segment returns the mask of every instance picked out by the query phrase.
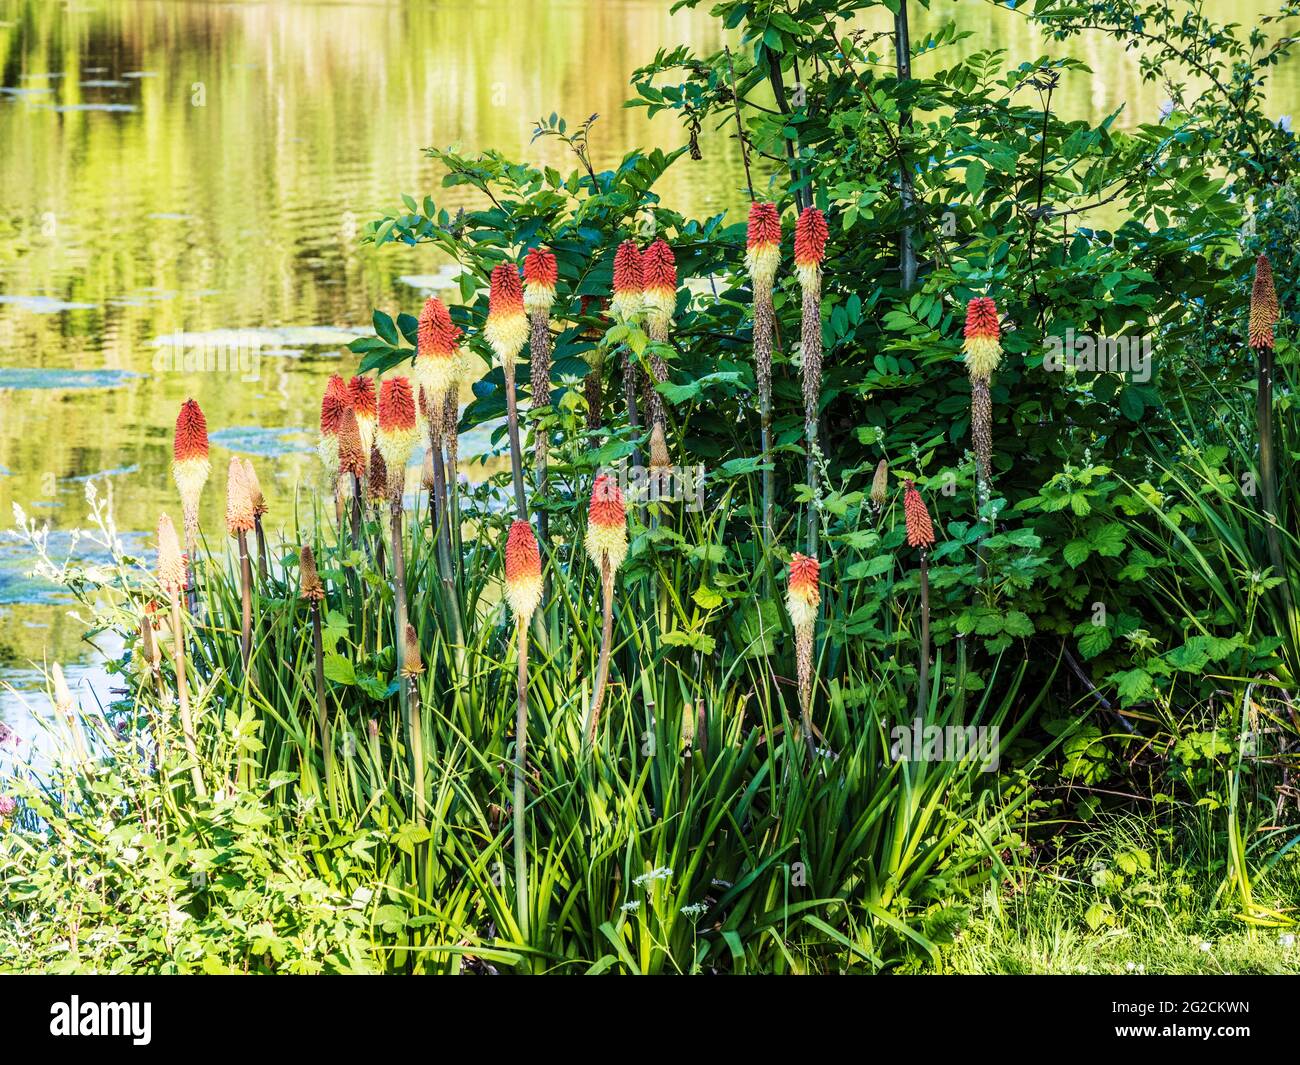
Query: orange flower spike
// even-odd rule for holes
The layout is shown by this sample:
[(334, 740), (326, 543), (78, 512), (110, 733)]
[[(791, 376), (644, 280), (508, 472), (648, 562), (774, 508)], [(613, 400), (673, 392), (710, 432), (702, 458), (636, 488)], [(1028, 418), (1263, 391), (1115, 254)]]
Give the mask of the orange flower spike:
[(750, 206), (747, 234), (746, 265), (756, 291), (766, 293), (771, 291), (780, 259), (781, 223), (775, 204), (756, 202)]
[(615, 254), (613, 270), (613, 293), (610, 303), (610, 311), (618, 322), (634, 321), (644, 308), (644, 266), (641, 254), (634, 240), (625, 240), (619, 246)]
[(362, 479), (366, 473), (366, 462), (368, 455), (363, 442), (356, 413), (353, 409), (349, 408), (344, 411), (337, 436), (338, 444), (338, 464), (341, 473)]
[(244, 466), (244, 460), (237, 456), (231, 458), (228, 472), (226, 506), (226, 521), (229, 534), (233, 537), (239, 533), (252, 531), (255, 523), (254, 505)]
[(1273, 349), (1275, 344), (1274, 328), (1281, 315), (1270, 262), (1266, 256), (1261, 254), (1256, 262), (1250, 302), (1249, 321), (1249, 346), (1258, 349)]
[(558, 280), (558, 269), (556, 259), (553, 253), (543, 248), (536, 248), (528, 251), (524, 261), (524, 306), (529, 315), (549, 315), (556, 296), (556, 287)]
[(505, 551), (505, 572), (506, 598), (517, 620), (523, 622), (530, 618), (539, 604), (542, 596), (543, 585), (539, 547), (530, 523), (522, 520), (515, 520), (512, 524), (508, 536)]
[(348, 385), (350, 403), (355, 413), (364, 450), (368, 454), (376, 430), (377, 406), (374, 378), (364, 375), (352, 377)]
[(452, 321), (447, 307), (435, 296), (426, 301), (418, 320), (418, 351), (415, 363), (415, 376), (420, 388), (428, 392), (431, 398), (440, 398), (456, 384), (459, 367), (459, 342), (462, 332)]
[(164, 592), (170, 597), (181, 597), (187, 586), (186, 563), (173, 522), (168, 515), (164, 514), (159, 517), (157, 528), (157, 556), (158, 580)]
[(995, 301), (987, 297), (977, 297), (969, 301), (964, 329), (963, 347), (970, 376), (987, 380), (1000, 364), (1002, 353), (1000, 341), (1001, 329)]
[(796, 631), (810, 630), (815, 621), (820, 600), (819, 582), (820, 574), (820, 563), (814, 558), (797, 552), (792, 555), (788, 574), (787, 609)]
[(928, 548), (935, 543), (935, 537), (933, 526), (924, 501), (913, 481), (909, 480), (904, 483), (904, 507), (907, 541), (910, 547)]
[(664, 240), (657, 240), (648, 247), (642, 258), (644, 288), (643, 293), (643, 304), (650, 325), (666, 335), (672, 321), (676, 306), (677, 294), (677, 275), (674, 255), (669, 245)]
[(343, 413), (351, 404), (350, 391), (340, 375), (335, 374), (330, 377), (322, 397), (320, 419), (321, 438), (318, 444), (318, 452), (322, 462), (331, 477), (336, 476), (338, 471), (338, 447), (337, 436)]
[(807, 207), (800, 215), (796, 223), (795, 238), (795, 265), (801, 286), (806, 289), (819, 280), (829, 233), (825, 217), (821, 211), (813, 207)]
[(390, 484), (404, 484), (405, 468), (415, 447), (418, 437), (415, 402), (409, 381), (406, 377), (399, 376), (383, 380), (380, 391), (378, 445), (388, 472)]
[(627, 555), (628, 547), (626, 523), (626, 509), (623, 495), (617, 481), (608, 475), (602, 474), (596, 478), (589, 505), (588, 524), (585, 536), (585, 546), (591, 560), (599, 569), (607, 560), (611, 573), (617, 570)]
[(187, 399), (181, 407), (176, 423), (173, 448), (173, 477), (181, 496), (186, 525), (196, 530), (199, 498), (210, 473), (209, 446), (206, 421), (201, 409), (194, 399)]
[(484, 335), (502, 366), (512, 365), (527, 340), (529, 329), (524, 307), (523, 292), (518, 271), (514, 263), (506, 262), (495, 267), (491, 274), (488, 315), (484, 327)]

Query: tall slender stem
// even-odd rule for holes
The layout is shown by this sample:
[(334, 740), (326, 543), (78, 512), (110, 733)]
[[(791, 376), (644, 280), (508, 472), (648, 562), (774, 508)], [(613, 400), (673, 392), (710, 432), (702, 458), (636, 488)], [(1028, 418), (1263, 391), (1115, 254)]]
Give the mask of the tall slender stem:
[(522, 455), (520, 441), (517, 400), (515, 384), (515, 367), (512, 360), (507, 360), (504, 365), (508, 428), (511, 457), (513, 483), (516, 507), (516, 517), (520, 520), (527, 520), (526, 499), (522, 468)]
[(237, 536), (239, 553), (241, 580), (241, 661), (245, 676), (247, 676), (251, 652), (251, 598), (252, 570), (248, 547), (247, 533), (240, 529)]
[(426, 765), (422, 719), (422, 707), (417, 676), (411, 676), (408, 681), (409, 731), (408, 739), (412, 763), (412, 781), (414, 797), (416, 823), (422, 825), (426, 822), (427, 804), (425, 788), (426, 772)]
[(925, 719), (928, 710), (929, 698), (930, 617), (929, 589), (928, 578), (928, 553), (923, 547), (920, 558), (921, 618), (921, 633), (917, 713), (918, 717)]
[[(402, 499), (399, 491), (393, 493), (390, 504), (391, 544), (393, 559), (393, 585), (395, 609), (394, 644), (397, 671), (398, 675), (402, 675), (404, 664), (405, 632), (408, 619), (407, 612), (406, 587), (403, 544), (402, 539)], [(406, 684), (399, 684), (399, 696), (404, 722), (409, 734), (410, 722), (409, 705)]]
[(317, 702), (318, 731), (321, 744), (323, 768), (327, 788), (332, 795), (333, 787), (333, 748), (323, 668), (323, 649), (322, 626), (319, 603), (312, 601), (311, 608), (314, 662), (314, 674)]
[[(917, 271), (917, 261), (913, 240), (913, 230), (910, 222), (914, 201), (914, 193), (912, 179), (902, 147), (902, 132), (911, 126), (912, 120), (910, 110), (900, 113), (899, 166), (900, 198), (905, 222), (900, 235), (900, 263), (901, 287), (905, 293), (914, 287)], [(895, 18), (895, 45), (897, 81), (901, 83), (911, 79), (910, 58), (910, 35), (907, 0), (901, 0)]]
[(613, 574), (608, 558), (603, 558), (601, 571), (603, 598), (603, 619), (602, 638), (596, 679), (588, 714), (587, 725), (585, 731), (586, 741), (593, 745), (597, 732), (600, 713), (607, 681), (612, 641), (613, 607)]
[(262, 521), (262, 517), (259, 513), (255, 518), (255, 532), (259, 561), (258, 565), (259, 571), (259, 580), (264, 587), (267, 580), (269, 569), (267, 548)]
[(516, 621), (517, 649), (517, 704), (513, 804), (513, 843), (516, 884), (516, 905), (521, 937), (526, 942), (529, 935), (529, 921), (528, 867), (525, 828), (527, 729), (528, 719), (528, 626), (525, 619), (521, 618)]
[(177, 689), (183, 740), (187, 756), (191, 764), (191, 776), (196, 795), (201, 800), (207, 799), (207, 791), (201, 774), (186, 678), (183, 616), (179, 595), (173, 595), (171, 599), (171, 609)]

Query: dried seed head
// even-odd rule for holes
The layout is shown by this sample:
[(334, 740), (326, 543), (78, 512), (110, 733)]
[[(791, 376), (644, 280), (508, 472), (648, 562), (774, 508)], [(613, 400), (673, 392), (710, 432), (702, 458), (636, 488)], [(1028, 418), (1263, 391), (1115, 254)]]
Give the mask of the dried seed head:
[(427, 491), (432, 492), (436, 490), (436, 482), (434, 478), (433, 453), (431, 449), (427, 449), (424, 455), (421, 476), (421, 485)]
[(355, 412), (349, 408), (343, 413), (338, 432), (338, 464), (341, 474), (354, 476), (359, 479), (365, 476), (367, 452), (361, 436)]
[(671, 458), (669, 453), (662, 422), (656, 422), (653, 427), (649, 443), (650, 465), (651, 469), (663, 469), (671, 466)]
[(259, 517), (267, 513), (268, 508), (265, 501), (256, 472), (251, 460), (244, 458), (244, 472), (255, 517)]
[(51, 664), (51, 673), (55, 707), (64, 714), (69, 714), (73, 712), (76, 704), (66, 680), (62, 669), (58, 661)]
[(325, 598), (325, 590), (318, 573), (312, 549), (309, 545), (303, 544), (300, 549), (299, 561), (300, 577), (300, 598), (313, 602), (319, 602)]
[(232, 457), (228, 469), (226, 508), (226, 518), (228, 533), (233, 537), (242, 532), (251, 531), (254, 527), (254, 507), (242, 458)]
[(1270, 262), (1265, 255), (1260, 255), (1256, 262), (1250, 302), (1249, 325), (1249, 346), (1258, 349), (1272, 349), (1275, 343), (1274, 328), (1281, 315)]
[(905, 482), (904, 495), (904, 508), (907, 539), (909, 546), (927, 548), (935, 543), (935, 536), (932, 523), (925, 504), (913, 481), (909, 480)]
[(539, 547), (530, 523), (526, 521), (516, 520), (511, 524), (505, 550), (505, 572), (506, 598), (517, 620), (524, 621), (529, 619), (540, 603), (543, 587)]
[(420, 641), (414, 626), (409, 623), (405, 626), (404, 639), (404, 651), (402, 671), (402, 675), (409, 678), (422, 675), (425, 671), (421, 656)]
[(878, 507), (883, 506), (887, 498), (889, 469), (887, 460), (881, 458), (874, 473), (870, 495), (871, 501)]
[(373, 502), (383, 501), (387, 496), (388, 486), (387, 471), (383, 456), (376, 441), (371, 448), (367, 483), (369, 499)]
[(158, 578), (164, 592), (170, 597), (179, 597), (187, 588), (186, 564), (175, 528), (169, 516), (164, 514), (159, 517), (157, 528), (157, 556)]

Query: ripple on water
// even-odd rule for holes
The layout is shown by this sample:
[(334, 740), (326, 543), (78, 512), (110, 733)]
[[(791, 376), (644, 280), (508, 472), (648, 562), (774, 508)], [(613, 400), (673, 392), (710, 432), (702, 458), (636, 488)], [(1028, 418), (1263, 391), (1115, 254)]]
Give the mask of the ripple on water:
[(122, 386), (130, 379), (140, 375), (128, 371), (115, 369), (81, 370), (66, 368), (34, 368), (0, 367), (0, 390), (39, 390), (116, 388)]
[(67, 301), (47, 296), (28, 296), (5, 294), (0, 296), (0, 304), (10, 304), (32, 312), (41, 314), (58, 313), (69, 310), (79, 310), (96, 309), (97, 305), (92, 303), (76, 302)]
[(311, 453), (316, 449), (308, 431), (300, 427), (271, 428), (259, 426), (236, 426), (218, 429), (210, 434), (210, 443), (234, 452), (266, 458), (274, 458), (292, 454)]

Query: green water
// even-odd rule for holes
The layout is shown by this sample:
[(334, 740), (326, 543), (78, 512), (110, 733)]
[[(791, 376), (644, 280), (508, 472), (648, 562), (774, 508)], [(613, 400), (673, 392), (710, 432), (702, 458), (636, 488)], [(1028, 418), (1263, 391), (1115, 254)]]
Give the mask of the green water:
[[(705, 11), (668, 15), (669, 3), (610, 0), (390, 0), (240, 0), (225, 3), (123, 0), (0, 0), (0, 514), (7, 523), (14, 502), (52, 527), (51, 546), (60, 549), (85, 521), (86, 478), (113, 483), (116, 521), (126, 543), (142, 547), (161, 510), (179, 510), (169, 476), (171, 425), (180, 402), (193, 395), (207, 412), (218, 472), (236, 451), (254, 456), (275, 518), (285, 516), (296, 483), (312, 478), (314, 427), (323, 378), (356, 365), (344, 347), (375, 307), (416, 312), (428, 287), (445, 284), (448, 265), (427, 249), (368, 251), (355, 243), (359, 226), (409, 192), (455, 207), (470, 200), (463, 189), (442, 190), (422, 147), (457, 143), (569, 168), (560, 145), (530, 141), (534, 119), (555, 110), (575, 120), (599, 112), (591, 144), (597, 164), (611, 164), (632, 146), (673, 148), (683, 139), (675, 120), (623, 109), (628, 73), (662, 48), (685, 44), (706, 52), (722, 42)], [(960, 51), (1003, 46), (1017, 62), (1069, 50), (1096, 71), (1068, 76), (1058, 99), (1067, 115), (1098, 115), (1123, 104), (1127, 123), (1154, 117), (1165, 92), (1140, 80), (1136, 59), (1099, 34), (1065, 46), (1044, 40), (1016, 13), (967, 0), (916, 13), (920, 26), (953, 17), (976, 34)], [(58, 657), (108, 698), (78, 621), (45, 584), (22, 576), (31, 559), (20, 543), (0, 540), (0, 680), (31, 688), (30, 662)], [(659, 189), (667, 205), (697, 215), (741, 203), (739, 155), (725, 133), (705, 135), (703, 162), (679, 162)], [(1295, 66), (1277, 73), (1272, 99), (1295, 99)], [(221, 513), (220, 472), (209, 486), (205, 520), (215, 528)], [(1261, 5), (1207, 4), (1245, 23)], [(22, 716), (22, 705), (0, 693), (0, 715)]]

